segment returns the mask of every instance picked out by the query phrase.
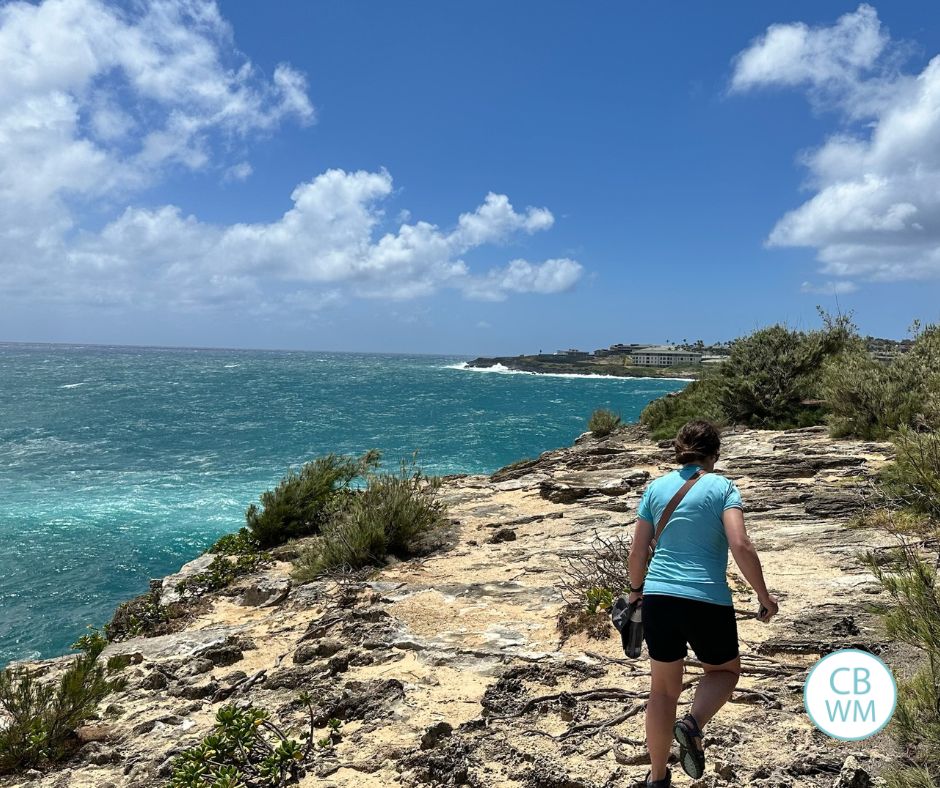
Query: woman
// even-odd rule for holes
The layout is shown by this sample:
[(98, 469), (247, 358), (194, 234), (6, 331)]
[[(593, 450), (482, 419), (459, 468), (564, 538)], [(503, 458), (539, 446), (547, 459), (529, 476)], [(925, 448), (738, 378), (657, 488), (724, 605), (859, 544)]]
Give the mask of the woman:
[[(778, 600), (767, 591), (758, 554), (746, 533), (740, 495), (733, 482), (713, 471), (720, 451), (720, 434), (712, 423), (695, 420), (682, 427), (675, 440), (676, 460), (682, 467), (651, 482), (641, 498), (630, 555), (631, 603), (641, 598), (644, 635), (651, 662), (651, 689), (646, 715), (647, 742), (651, 765), (646, 784), (651, 788), (669, 788), (672, 778), (667, 766), (672, 737), (679, 743), (682, 768), (694, 779), (700, 778), (706, 769), (701, 730), (730, 697), (741, 671), (735, 615), (726, 576), (729, 548), (741, 572), (757, 594), (761, 609), (758, 618), (765, 623), (778, 612)], [(705, 670), (696, 689), (690, 714), (676, 722), (676, 708), (681, 689), (688, 644)], [(652, 561), (647, 569), (649, 551), (664, 513), (682, 488), (686, 488), (658, 538)]]

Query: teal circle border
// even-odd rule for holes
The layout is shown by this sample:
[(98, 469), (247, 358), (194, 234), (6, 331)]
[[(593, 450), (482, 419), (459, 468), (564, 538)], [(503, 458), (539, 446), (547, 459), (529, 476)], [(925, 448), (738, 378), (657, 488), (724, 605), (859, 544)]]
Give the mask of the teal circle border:
[[(803, 705), (809, 719), (818, 730), (830, 738), (842, 741), (861, 741), (873, 737), (882, 731), (889, 723), (893, 717), (897, 707), (898, 691), (897, 682), (892, 670), (881, 658), (870, 652), (859, 649), (839, 649), (828, 654), (816, 662), (808, 674), (804, 683), (803, 694)], [(886, 719), (877, 729), (863, 736), (853, 737), (847, 737), (837, 736), (826, 731), (815, 719), (809, 709), (806, 697), (806, 691), (811, 677), (817, 668), (830, 658), (842, 653), (859, 653), (878, 661), (886, 670), (891, 679), (894, 689), (894, 700), (891, 710)]]

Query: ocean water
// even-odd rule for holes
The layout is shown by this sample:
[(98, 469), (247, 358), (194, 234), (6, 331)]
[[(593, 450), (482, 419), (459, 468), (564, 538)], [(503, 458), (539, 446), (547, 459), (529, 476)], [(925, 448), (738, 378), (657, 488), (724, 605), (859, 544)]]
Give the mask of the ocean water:
[(379, 448), (389, 469), (417, 449), (420, 464), (428, 473), (490, 472), (507, 463), (573, 442), (594, 407), (610, 407), (633, 421), (648, 401), (685, 386), (684, 381), (519, 374), (462, 370), (462, 357), (0, 344), (0, 661), (64, 653), (86, 626), (105, 624), (118, 603), (147, 590), (148, 578), (164, 576), (200, 553), (221, 534), (241, 527), (245, 508), (292, 467), (323, 453), (357, 453)]

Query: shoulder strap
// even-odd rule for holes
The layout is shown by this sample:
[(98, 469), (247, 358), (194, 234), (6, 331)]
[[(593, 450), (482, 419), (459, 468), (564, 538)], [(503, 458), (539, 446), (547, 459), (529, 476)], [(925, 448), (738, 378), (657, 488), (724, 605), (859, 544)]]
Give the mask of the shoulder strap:
[(669, 501), (659, 521), (650, 548), (651, 555), (654, 552), (657, 544), (674, 511), (685, 496), (700, 478), (701, 478), (708, 472), (700, 468), (680, 488)]

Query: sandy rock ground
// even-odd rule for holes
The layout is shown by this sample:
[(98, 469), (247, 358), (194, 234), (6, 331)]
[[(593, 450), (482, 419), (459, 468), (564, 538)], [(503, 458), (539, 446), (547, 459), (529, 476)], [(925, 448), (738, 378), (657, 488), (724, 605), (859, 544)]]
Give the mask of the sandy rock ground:
[[(449, 478), (442, 489), (453, 521), (447, 548), (423, 558), (393, 565), (367, 579), (289, 586), (290, 563), (281, 562), (208, 599), (180, 633), (111, 644), (104, 655), (131, 654), (136, 662), (124, 670), (128, 687), (106, 700), (100, 711), (101, 740), (87, 744), (56, 771), (0, 781), (1, 786), (33, 785), (54, 788), (165, 785), (173, 757), (209, 732), (216, 709), (225, 702), (249, 702), (266, 707), (286, 727), (302, 728), (305, 716), (296, 696), (306, 689), (318, 702), (317, 724), (323, 732), (330, 716), (343, 720), (341, 742), (311, 767), (301, 786), (375, 786), (469, 785), (490, 788), (594, 788), (638, 785), (647, 771), (642, 724), (649, 663), (624, 659), (616, 631), (599, 640), (579, 633), (562, 642), (556, 623), (563, 604), (557, 585), (567, 557), (585, 554), (595, 539), (632, 531), (637, 501), (648, 480), (672, 468), (669, 450), (647, 439), (639, 428), (627, 428), (604, 440), (582, 437), (577, 444), (493, 475)], [(726, 436), (718, 470), (736, 480), (745, 502), (747, 527), (759, 548), (770, 587), (781, 597), (781, 614), (767, 626), (753, 619), (756, 602), (732, 564), (729, 573), (739, 619), (744, 675), (734, 697), (706, 729), (708, 772), (694, 784), (675, 766), (674, 785), (788, 787), (869, 785), (856, 769), (875, 776), (893, 751), (885, 735), (860, 743), (839, 743), (814, 730), (802, 708), (802, 685), (808, 667), (829, 650), (854, 646), (870, 649), (901, 669), (911, 657), (886, 641), (873, 610), (880, 588), (856, 558), (878, 535), (844, 527), (863, 502), (869, 479), (890, 456), (891, 445), (832, 440), (819, 428), (783, 432), (742, 431)], [(688, 703), (699, 669), (690, 664), (682, 704)]]

